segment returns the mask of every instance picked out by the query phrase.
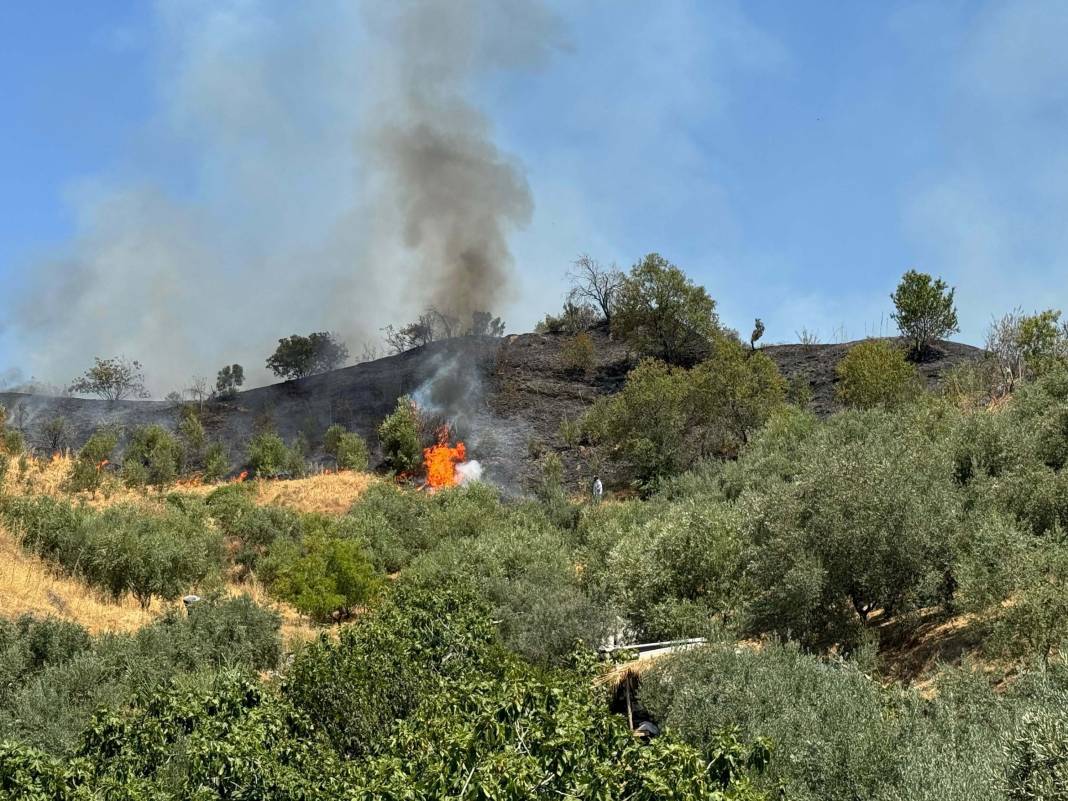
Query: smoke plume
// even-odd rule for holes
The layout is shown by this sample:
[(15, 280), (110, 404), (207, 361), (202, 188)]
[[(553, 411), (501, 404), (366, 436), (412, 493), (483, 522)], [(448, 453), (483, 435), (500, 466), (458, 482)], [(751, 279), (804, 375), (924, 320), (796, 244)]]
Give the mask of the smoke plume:
[(253, 383), (267, 379), (263, 363), (280, 336), (333, 329), (358, 353), (362, 343), (378, 342), (382, 325), (405, 323), (429, 304), (468, 320), (473, 310), (501, 311), (511, 297), (514, 266), (508, 244), (510, 233), (530, 221), (534, 202), (519, 162), (494, 145), (492, 124), (477, 102), (497, 70), (536, 69), (557, 43), (557, 22), (539, 3), (520, 0), (425, 0), (357, 5), (341, 0), (296, 4), (257, 0), (159, 0), (149, 41), (155, 67), (155, 111), (123, 162), (108, 173), (80, 181), (71, 191), (77, 234), (49, 258), (24, 266), (31, 287), (12, 304), (13, 336), (26, 372), (60, 383), (81, 372), (95, 356), (124, 356), (144, 362), (150, 390), (160, 396), (233, 361), (243, 363)]

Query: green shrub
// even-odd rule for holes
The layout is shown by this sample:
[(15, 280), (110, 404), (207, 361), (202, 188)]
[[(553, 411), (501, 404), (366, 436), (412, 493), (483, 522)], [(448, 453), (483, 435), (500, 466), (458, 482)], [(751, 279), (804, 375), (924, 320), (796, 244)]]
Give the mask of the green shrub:
[(535, 326), (535, 332), (540, 333), (576, 335), (588, 330), (598, 323), (599, 317), (596, 309), (590, 305), (582, 303), (575, 303), (569, 300), (565, 302), (562, 312), (558, 315), (546, 314), (545, 318)]
[(297, 448), (289, 448), (278, 434), (268, 431), (257, 435), (249, 442), (247, 450), (247, 465), (255, 476), (266, 478), (285, 476), (299, 476), (304, 474), (306, 468), (303, 453)]
[(173, 600), (221, 565), (222, 555), (217, 535), (200, 527), (180, 512), (169, 509), (160, 514), (148, 514), (137, 506), (116, 506), (97, 512), (44, 496), (25, 498), (7, 498), (0, 508), (0, 513), (14, 529), (23, 547), (55, 563), (68, 573), (77, 576), (119, 598), (131, 592), (146, 608), (154, 596)]
[(487, 608), (477, 597), (462, 589), (441, 585), (433, 590), (419, 591), (403, 587), (395, 588), (379, 607), (341, 630), (337, 640), (324, 637), (298, 653), (284, 680), (282, 693), (291, 703), (315, 720), (341, 754), (356, 756), (377, 750), (382, 742), (393, 734), (399, 721), (410, 715), (425, 698), (445, 682), (470, 670), (488, 658), (494, 635)]
[(341, 426), (336, 424), (328, 428), (324, 436), (324, 452), (333, 457), (338, 469), (361, 471), (367, 469), (369, 462), (369, 451), (365, 442), (359, 435), (348, 431)]
[(352, 608), (367, 603), (379, 588), (380, 581), (359, 542), (349, 539), (318, 537), (305, 537), (298, 543), (288, 539), (271, 550), (261, 565), (261, 575), (274, 594), (290, 602), (300, 611), (322, 622), (327, 622), (334, 618), (346, 617)]
[(347, 517), (366, 543), (370, 557), (377, 568), (388, 573), (396, 572), (406, 566), (414, 556), (432, 547), (440, 535), (432, 532), (427, 522), (428, 500), (422, 495), (409, 492), (387, 483), (376, 483), (368, 487), (351, 509)]
[(432, 591), (439, 584), (462, 580), (469, 582), (492, 604), (492, 615), (499, 623), (501, 638), (505, 644), (528, 659), (543, 664), (560, 664), (566, 662), (577, 647), (596, 649), (607, 633), (612, 615), (585, 592), (568, 543), (536, 507), (518, 509), (505, 521), (499, 522), (481, 536), (446, 540), (414, 561), (405, 572), (409, 580)]
[(563, 345), (560, 354), (560, 365), (562, 370), (567, 373), (585, 376), (591, 372), (595, 365), (595, 356), (592, 338), (584, 331), (567, 340)]
[(959, 689), (943, 688), (938, 699), (928, 702), (892, 687), (886, 689), (851, 663), (827, 662), (801, 652), (795, 645), (770, 643), (761, 648), (740, 648), (731, 643), (697, 650), (662, 662), (643, 676), (639, 700), (663, 727), (713, 757), (719, 732), (733, 725), (741, 742), (765, 736), (774, 746), (765, 777), (757, 780), (757, 788), (799, 801), (836, 801), (914, 799), (926, 801), (996, 801), (1001, 798), (999, 772), (1003, 759), (1000, 732), (1006, 724), (1007, 711), (984, 683), (958, 699)]
[(805, 443), (791, 482), (771, 482), (759, 493), (745, 494), (738, 500), (744, 510), (750, 625), (757, 631), (772, 631), (814, 645), (857, 642), (861, 626), (876, 608), (888, 615), (947, 598), (945, 578), (953, 558), (947, 533), (955, 530), (962, 513), (948, 456), (907, 418), (879, 412), (841, 414)]
[(660, 358), (672, 364), (691, 363), (703, 356), (710, 340), (720, 331), (714, 301), (703, 288), (690, 281), (681, 270), (656, 253), (651, 253), (637, 263), (623, 279), (618, 291), (612, 322), (612, 332), (625, 340), (641, 355)]
[(1068, 720), (1062, 706), (1028, 714), (1022, 721), (1012, 738), (1008, 747), (1008, 763), (1006, 771), (1006, 797), (1011, 801), (1060, 801), (1068, 796)]
[(909, 270), (904, 276), (891, 298), (895, 306), (895, 311), (891, 316), (898, 326), (903, 337), (907, 338), (912, 353), (919, 358), (924, 356), (935, 341), (959, 330), (956, 310), (954, 304), (954, 289), (949, 287), (940, 279), (933, 279), (930, 275)]
[(872, 339), (852, 346), (836, 367), (838, 383), (836, 392), (839, 400), (847, 406), (864, 409), (880, 407), (889, 408), (898, 407), (915, 399), (921, 390), (919, 376), (914, 367), (908, 363), (903, 352), (886, 341)]
[(24, 453), (26, 445), (24, 435), (19, 431), (15, 429), (8, 429), (0, 431), (0, 455), (5, 454), (14, 457), (20, 456)]
[(399, 398), (395, 410), (385, 418), (378, 428), (378, 434), (387, 467), (395, 473), (404, 473), (414, 471), (421, 463), (420, 423), (418, 411), (410, 398), (405, 396)]
[(1057, 529), (1050, 540), (1040, 540), (1019, 531), (1015, 523), (994, 512), (970, 523), (958, 546), (959, 554), (954, 574), (959, 585), (958, 598), (963, 609), (980, 612), (994, 630), (985, 645), (992, 650), (1038, 658), (1046, 667), (1052, 653), (1068, 643), (1068, 547)]
[[(19, 657), (20, 669), (17, 681), (0, 689), (0, 740), (12, 738), (69, 758), (82, 740), (84, 730), (100, 706), (116, 710), (174, 678), (231, 666), (256, 671), (277, 668), (281, 653), (279, 615), (242, 598), (203, 600), (188, 613), (172, 611), (134, 634), (104, 634), (89, 640), (72, 625), (26, 619), (13, 624), (20, 633), (17, 647), (23, 651), (36, 648), (36, 658)], [(9, 640), (0, 653), (13, 654)]]
[(606, 588), (609, 600), (638, 630), (638, 636), (647, 641), (673, 636), (674, 632), (659, 628), (650, 616), (663, 617), (667, 611), (666, 604), (690, 603), (689, 614), (700, 609), (704, 616), (703, 629), (711, 627), (713, 618), (727, 623), (738, 609), (744, 542), (739, 536), (741, 525), (738, 512), (725, 504), (703, 502), (671, 504), (642, 524), (630, 528), (607, 554), (601, 577), (591, 570), (587, 578)]
[(591, 439), (606, 447), (620, 464), (642, 482), (678, 474), (705, 458), (732, 456), (784, 401), (785, 385), (773, 362), (764, 353), (749, 353), (739, 341), (717, 336), (709, 359), (689, 370), (671, 367), (647, 359), (631, 372), (622, 391), (598, 400), (587, 415), (585, 428)]
[(67, 486), (73, 492), (89, 491), (94, 493), (103, 482), (104, 474), (103, 470), (108, 463), (118, 442), (118, 438), (113, 429), (102, 429), (93, 433), (80, 450), (74, 462)]
[(221, 487), (207, 496), (205, 503), (208, 511), (224, 537), (236, 541), (237, 546), (232, 557), (236, 563), (248, 570), (256, 570), (260, 559), (272, 545), (281, 540), (295, 540), (299, 538), (302, 526), (300, 515), (283, 507), (257, 505), (253, 500), (254, 489), (250, 484), (239, 483)]
[(220, 443), (212, 443), (206, 450), (204, 455), (203, 480), (208, 483), (216, 483), (222, 480), (230, 470), (229, 461), (224, 446)]

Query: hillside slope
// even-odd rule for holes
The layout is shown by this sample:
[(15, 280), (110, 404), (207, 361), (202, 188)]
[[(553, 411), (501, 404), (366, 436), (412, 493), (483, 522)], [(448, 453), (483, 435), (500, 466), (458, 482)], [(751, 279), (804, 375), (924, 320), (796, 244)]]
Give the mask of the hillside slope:
[[(375, 428), (403, 394), (413, 395), (421, 405), (457, 422), (458, 433), (469, 443), (471, 456), (483, 462), (491, 479), (518, 491), (536, 472), (536, 456), (548, 448), (561, 447), (560, 422), (578, 417), (597, 397), (618, 390), (633, 362), (625, 347), (599, 328), (591, 332), (595, 348), (595, 364), (588, 375), (571, 373), (561, 368), (561, 352), (568, 338), (563, 335), (530, 333), (502, 338), (466, 337), (435, 343), (400, 354), (314, 376), (244, 391), (231, 403), (205, 405), (205, 421), (210, 434), (228, 445), (235, 470), (243, 461), (244, 445), (259, 426), (273, 425), (288, 441), (303, 432), (313, 446), (313, 458), (321, 458), (321, 434), (330, 424), (339, 423), (362, 434), (376, 448)], [(42, 424), (58, 414), (68, 418), (74, 431), (70, 445), (77, 448), (93, 430), (104, 424), (117, 424), (127, 429), (152, 422), (174, 427), (176, 405), (158, 401), (108, 401), (0, 392), (0, 402), (8, 407), (12, 424), (24, 430), (31, 445), (43, 449)], [(834, 411), (835, 366), (853, 343), (826, 345), (771, 345), (764, 348), (786, 378), (803, 377), (813, 390), (813, 409), (822, 415)], [(949, 368), (980, 357), (982, 350), (961, 343), (939, 342), (933, 357), (919, 367), (929, 387), (936, 387)], [(571, 453), (565, 461), (570, 479), (585, 475), (581, 453)]]

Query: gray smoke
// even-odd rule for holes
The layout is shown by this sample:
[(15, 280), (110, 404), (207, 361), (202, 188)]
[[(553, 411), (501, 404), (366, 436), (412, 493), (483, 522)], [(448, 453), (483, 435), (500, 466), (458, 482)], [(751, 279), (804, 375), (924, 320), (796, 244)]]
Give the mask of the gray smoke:
[(532, 196), (519, 164), (497, 148), (476, 97), (495, 70), (536, 68), (556, 43), (556, 21), (539, 3), (519, 0), (443, 0), (355, 5), (345, 0), (300, 4), (255, 0), (158, 0), (154, 36), (156, 111), (140, 137), (133, 137), (125, 163), (72, 189), (77, 235), (51, 257), (23, 267), (31, 279), (28, 292), (12, 299), (13, 335), (25, 371), (62, 384), (84, 370), (95, 356), (122, 356), (144, 362), (149, 388), (158, 396), (238, 360), (254, 383), (268, 379), (262, 363), (280, 337), (296, 332), (336, 330), (357, 354), (364, 343), (378, 342), (382, 325), (406, 323), (428, 304), (464, 318), (477, 309), (498, 311), (510, 299), (513, 268), (507, 237), (532, 216)]
[(517, 162), (499, 151), (492, 140), (490, 123), (471, 101), (474, 78), (494, 68), (533, 67), (542, 62), (555, 41), (555, 20), (537, 3), (514, 0), (463, 0), (449, 3), (425, 0), (408, 4), (377, 4), (370, 6), (369, 30), (379, 41), (389, 43), (389, 54), (377, 76), (385, 92), (370, 114), (377, 121), (367, 140), (384, 198), (389, 200), (384, 230), (401, 234), (403, 249), (409, 252), (409, 287), (430, 304), (466, 322), (474, 310), (496, 311), (511, 298), (513, 261), (508, 245), (508, 231), (529, 223), (534, 203), (526, 178)]

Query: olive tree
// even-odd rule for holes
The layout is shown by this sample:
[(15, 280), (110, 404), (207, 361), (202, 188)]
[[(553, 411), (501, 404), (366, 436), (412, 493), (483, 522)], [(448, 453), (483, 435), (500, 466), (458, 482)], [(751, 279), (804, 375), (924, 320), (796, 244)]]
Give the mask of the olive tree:
[(613, 331), (633, 346), (640, 354), (660, 358), (672, 364), (694, 363), (706, 351), (710, 340), (719, 330), (719, 323), (715, 308), (716, 304), (703, 287), (696, 285), (677, 267), (658, 254), (652, 253), (633, 266), (620, 285), (612, 327)]
[(954, 290), (943, 281), (910, 269), (904, 276), (891, 298), (895, 306), (895, 312), (890, 316), (898, 325), (900, 332), (908, 340), (912, 356), (921, 359), (929, 350), (933, 342), (959, 330), (956, 310), (954, 304)]
[(145, 388), (143, 368), (140, 362), (122, 357), (103, 359), (96, 357), (93, 366), (70, 384), (68, 390), (76, 394), (91, 394), (106, 400), (115, 401), (130, 398), (145, 398), (149, 395)]
[(349, 354), (347, 346), (338, 340), (335, 334), (328, 332), (316, 332), (306, 336), (294, 335), (281, 339), (274, 353), (267, 359), (266, 366), (277, 376), (284, 379), (295, 379), (332, 370), (343, 364), (348, 358)]

